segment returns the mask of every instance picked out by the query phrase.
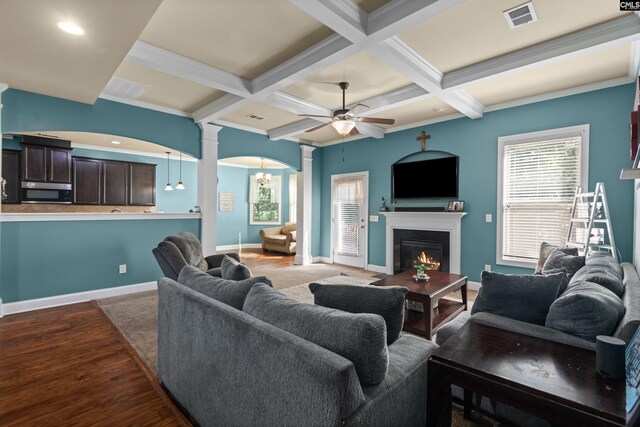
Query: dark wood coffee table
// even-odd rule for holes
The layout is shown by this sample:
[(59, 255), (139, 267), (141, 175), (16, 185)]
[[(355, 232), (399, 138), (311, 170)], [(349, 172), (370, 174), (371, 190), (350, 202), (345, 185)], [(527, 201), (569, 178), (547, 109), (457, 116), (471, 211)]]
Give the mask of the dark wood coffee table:
[(468, 323), (431, 355), (428, 366), (427, 426), (449, 425), (451, 417), (451, 383), (460, 386), (465, 390), (465, 418), (471, 415), (471, 392), (475, 392), (550, 421), (555, 425), (589, 426), (593, 425), (612, 426), (625, 425), (625, 381), (604, 380), (596, 371), (596, 356), (595, 352), (507, 331), (475, 323)]
[[(416, 282), (413, 278), (415, 270), (409, 270), (372, 283), (377, 286), (401, 286), (409, 289), (405, 299), (422, 303), (424, 307), (424, 313), (406, 309), (403, 330), (421, 335), (430, 340), (438, 328), (461, 312), (467, 309), (467, 276), (437, 271), (427, 271), (430, 278), (427, 282)], [(461, 290), (462, 302), (443, 297), (457, 290)]]

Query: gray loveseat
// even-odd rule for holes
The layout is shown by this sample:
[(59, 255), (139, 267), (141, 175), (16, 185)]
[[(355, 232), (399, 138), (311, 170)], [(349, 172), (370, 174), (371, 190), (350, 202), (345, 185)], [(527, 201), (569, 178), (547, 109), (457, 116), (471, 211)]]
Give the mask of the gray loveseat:
[(362, 386), (353, 363), (337, 354), (169, 279), (165, 278), (158, 281), (159, 296), (158, 317), (158, 378), (174, 398), (201, 425), (248, 426), (387, 426), (426, 425), (427, 359), (438, 346), (415, 336), (403, 336), (388, 347), (388, 371), (381, 383), (374, 386)]
[[(577, 336), (546, 327), (516, 320), (491, 313), (481, 312), (471, 315), (468, 311), (463, 313), (437, 331), (436, 344), (441, 345), (467, 322), (478, 323), (551, 341), (595, 351), (595, 343)], [(621, 339), (628, 343), (640, 324), (640, 279), (638, 273), (631, 263), (621, 263), (624, 289), (621, 297), (625, 310), (624, 314), (616, 326), (613, 336)], [(545, 421), (521, 411), (478, 395), (474, 395), (474, 406), (480, 406), (485, 412), (519, 425), (526, 426), (550, 425)], [(462, 389), (454, 385), (453, 394), (456, 398), (462, 399)], [(579, 278), (580, 269), (574, 277)]]

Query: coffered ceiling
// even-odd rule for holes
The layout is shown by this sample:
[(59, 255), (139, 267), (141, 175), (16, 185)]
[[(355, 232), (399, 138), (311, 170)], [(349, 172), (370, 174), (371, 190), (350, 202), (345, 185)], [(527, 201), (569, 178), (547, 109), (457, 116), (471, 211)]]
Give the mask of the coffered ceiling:
[[(78, 85), (73, 84), (51, 55), (42, 54), (39, 72), (21, 73), (36, 65), (33, 58), (22, 59), (17, 46), (10, 47), (6, 37), (0, 38), (0, 55), (11, 54), (0, 67), (0, 81), (16, 87), (88, 103), (99, 97), (193, 117), (195, 121), (215, 123), (266, 134), (273, 139), (285, 138), (318, 145), (343, 141), (330, 125), (314, 132), (304, 132), (324, 122), (322, 118), (304, 118), (298, 114), (328, 115), (343, 103), (337, 82), (348, 81), (347, 106), (362, 103), (370, 106), (361, 116), (395, 118), (395, 124), (387, 126), (358, 124), (359, 136), (384, 137), (385, 133), (458, 117), (481, 119), (485, 112), (514, 105), (627, 83), (636, 78), (640, 61), (640, 16), (621, 12), (616, 0), (532, 0), (538, 20), (511, 30), (502, 11), (521, 5), (523, 0), (179, 0), (86, 2), (81, 0), (62, 0), (38, 9), (36, 0), (1, 0), (0, 31), (6, 35), (19, 31), (15, 23), (35, 23), (48, 28), (16, 40), (28, 52), (41, 53), (39, 49), (68, 51)], [(117, 36), (67, 40), (48, 24), (56, 14), (74, 12), (89, 34), (104, 34), (97, 30), (122, 20), (124, 27)], [(36, 43), (45, 38), (47, 44), (41, 49)]]

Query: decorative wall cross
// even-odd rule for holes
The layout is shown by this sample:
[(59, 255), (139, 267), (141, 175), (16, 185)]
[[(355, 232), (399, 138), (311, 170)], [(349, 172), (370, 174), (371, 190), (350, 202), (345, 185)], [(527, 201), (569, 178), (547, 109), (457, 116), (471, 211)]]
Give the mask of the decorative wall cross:
[(427, 135), (424, 130), (420, 133), (422, 134), (416, 138), (416, 141), (421, 141), (422, 145), (421, 150), (424, 151), (425, 151), (426, 146), (426, 142), (429, 138), (430, 140), (430, 135)]

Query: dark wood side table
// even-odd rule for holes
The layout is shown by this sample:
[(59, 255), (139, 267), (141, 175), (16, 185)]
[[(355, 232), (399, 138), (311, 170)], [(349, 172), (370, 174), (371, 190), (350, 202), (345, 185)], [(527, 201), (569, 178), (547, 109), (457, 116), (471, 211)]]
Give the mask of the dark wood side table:
[(604, 380), (596, 371), (596, 352), (473, 323), (468, 323), (432, 354), (428, 363), (428, 393), (427, 426), (449, 425), (451, 417), (450, 386), (455, 384), (465, 389), (465, 418), (471, 413), (471, 391), (548, 420), (557, 425), (589, 426), (593, 425), (612, 426), (626, 425), (625, 399), (625, 381)]
[[(421, 335), (430, 340), (432, 336), (437, 330), (441, 326), (461, 312), (467, 309), (467, 276), (437, 271), (427, 271), (430, 279), (424, 282), (416, 282), (413, 278), (415, 270), (409, 270), (372, 283), (377, 286), (401, 286), (409, 289), (405, 299), (422, 303), (424, 307), (424, 313), (409, 310), (405, 310), (404, 330)], [(457, 290), (461, 291), (463, 301), (461, 302), (443, 297)]]

